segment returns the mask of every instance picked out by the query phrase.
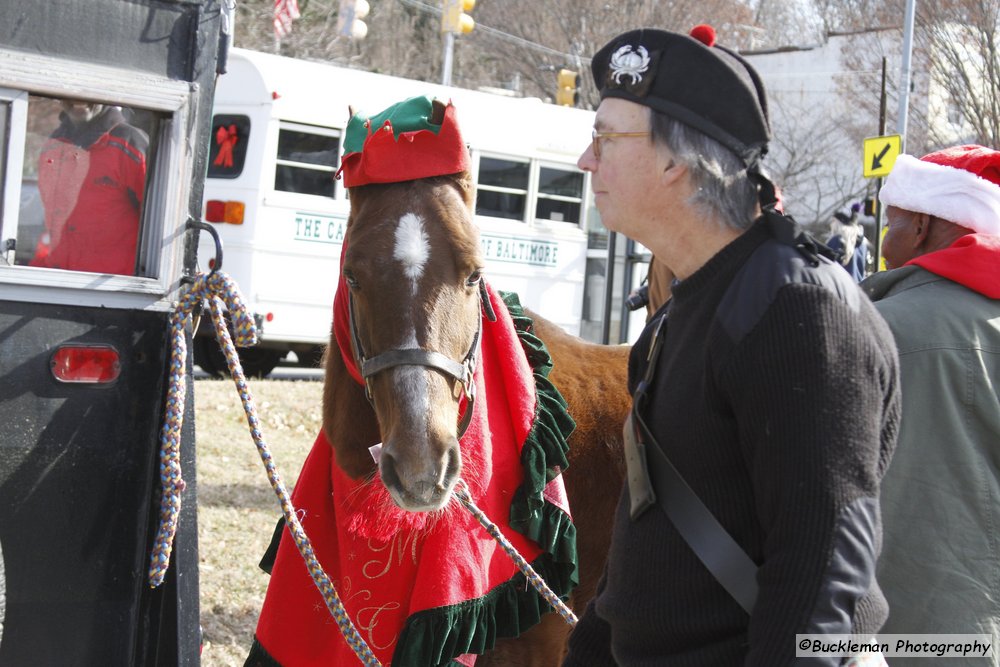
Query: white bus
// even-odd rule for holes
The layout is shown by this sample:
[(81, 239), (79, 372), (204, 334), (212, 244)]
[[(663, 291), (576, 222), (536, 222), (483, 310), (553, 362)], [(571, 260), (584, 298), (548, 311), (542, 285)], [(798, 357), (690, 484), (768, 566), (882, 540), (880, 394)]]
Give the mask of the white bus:
[[(214, 107), (213, 137), (205, 190), (205, 220), (215, 224), (225, 247), (222, 270), (234, 278), (261, 325), (261, 343), (254, 349), (240, 350), (247, 375), (267, 375), (290, 350), (304, 365), (314, 365), (328, 339), (342, 243), (349, 207), (343, 182), (334, 178), (342, 152), (342, 137), (351, 109), (374, 114), (403, 99), (420, 95), (454, 101), (463, 137), (470, 147), (477, 188), (476, 219), (480, 227), (488, 279), (496, 288), (519, 293), (522, 303), (575, 334), (594, 339), (603, 314), (607, 236), (591, 203), (589, 175), (577, 169), (576, 160), (588, 144), (595, 113), (524, 98), (454, 88), (233, 48), (226, 73), (218, 81)], [(208, 372), (225, 371), (224, 361), (209, 333), (195, 341), (196, 361)], [(198, 257), (214, 257), (211, 240), (203, 235)]]

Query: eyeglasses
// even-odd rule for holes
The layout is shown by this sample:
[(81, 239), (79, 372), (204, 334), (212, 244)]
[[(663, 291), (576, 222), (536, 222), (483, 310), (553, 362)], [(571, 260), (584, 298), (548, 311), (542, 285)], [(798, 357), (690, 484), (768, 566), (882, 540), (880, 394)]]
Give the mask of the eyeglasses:
[(592, 146), (594, 155), (596, 159), (600, 160), (601, 156), (601, 139), (623, 137), (644, 137), (652, 135), (650, 131), (642, 132), (598, 132), (596, 129), (592, 131)]

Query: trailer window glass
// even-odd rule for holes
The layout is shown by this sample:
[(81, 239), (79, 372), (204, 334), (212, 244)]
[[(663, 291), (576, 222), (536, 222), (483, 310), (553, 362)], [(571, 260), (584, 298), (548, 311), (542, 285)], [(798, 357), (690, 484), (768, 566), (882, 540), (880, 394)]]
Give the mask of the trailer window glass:
[(243, 172), (249, 140), (251, 126), (249, 117), (242, 115), (225, 115), (221, 114), (214, 116), (213, 120), (207, 178), (237, 178)]
[(583, 196), (583, 173), (579, 171), (545, 167), (540, 167), (539, 172), (538, 196), (535, 215), (537, 219), (561, 221), (579, 224), (581, 207)]
[(150, 155), (150, 135), (155, 136), (157, 117), (154, 113), (85, 100), (60, 99), (29, 95), (25, 125), (16, 145), (10, 145), (7, 152), (18, 151), (22, 167), (14, 263), (20, 265), (125, 275), (145, 275), (138, 250), (142, 241), (143, 206), (148, 183), (147, 160)]
[(340, 137), (330, 133), (322, 133), (284, 127), (279, 131), (278, 152), (275, 179), (275, 189), (280, 191), (334, 197), (334, 179), (340, 147)]
[(526, 162), (488, 157), (483, 156), (480, 160), (477, 187), (476, 212), (479, 215), (524, 221), (529, 181), (530, 164)]

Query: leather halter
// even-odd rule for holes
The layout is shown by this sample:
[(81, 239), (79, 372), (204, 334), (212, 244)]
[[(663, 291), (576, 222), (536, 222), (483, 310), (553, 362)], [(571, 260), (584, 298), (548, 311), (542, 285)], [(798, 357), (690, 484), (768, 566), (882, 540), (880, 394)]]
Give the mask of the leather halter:
[(466, 409), (458, 425), (457, 438), (461, 438), (471, 422), (476, 394), (474, 375), (478, 359), (482, 330), (483, 312), (491, 323), (497, 320), (486, 290), (485, 280), (480, 279), (480, 290), (481, 305), (477, 329), (469, 349), (461, 363), (455, 361), (439, 352), (417, 348), (393, 349), (382, 352), (369, 358), (365, 353), (357, 330), (353, 294), (349, 296), (349, 312), (350, 328), (353, 352), (361, 375), (365, 382), (366, 392), (369, 402), (373, 402), (370, 377), (382, 371), (396, 366), (424, 366), (438, 370), (460, 382), (467, 401)]

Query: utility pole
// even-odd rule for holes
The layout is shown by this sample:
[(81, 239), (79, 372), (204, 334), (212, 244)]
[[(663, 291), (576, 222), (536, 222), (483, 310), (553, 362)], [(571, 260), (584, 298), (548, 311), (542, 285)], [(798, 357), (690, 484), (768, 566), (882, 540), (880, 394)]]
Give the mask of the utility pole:
[(442, 71), (442, 85), (447, 86), (451, 85), (453, 61), (454, 39), (454, 33), (450, 31), (444, 33), (444, 45)]
[(899, 104), (897, 122), (897, 132), (901, 138), (901, 152), (905, 152), (909, 96), (911, 84), (911, 60), (915, 10), (915, 0), (907, 0), (904, 18), (902, 54), (900, 77)]
[(442, 85), (450, 86), (452, 77), (454, 44), (456, 34), (463, 34), (471, 32), (474, 28), (475, 23), (471, 16), (463, 12), (472, 10), (475, 5), (475, 0), (442, 0), (441, 32), (444, 38), (442, 62)]

